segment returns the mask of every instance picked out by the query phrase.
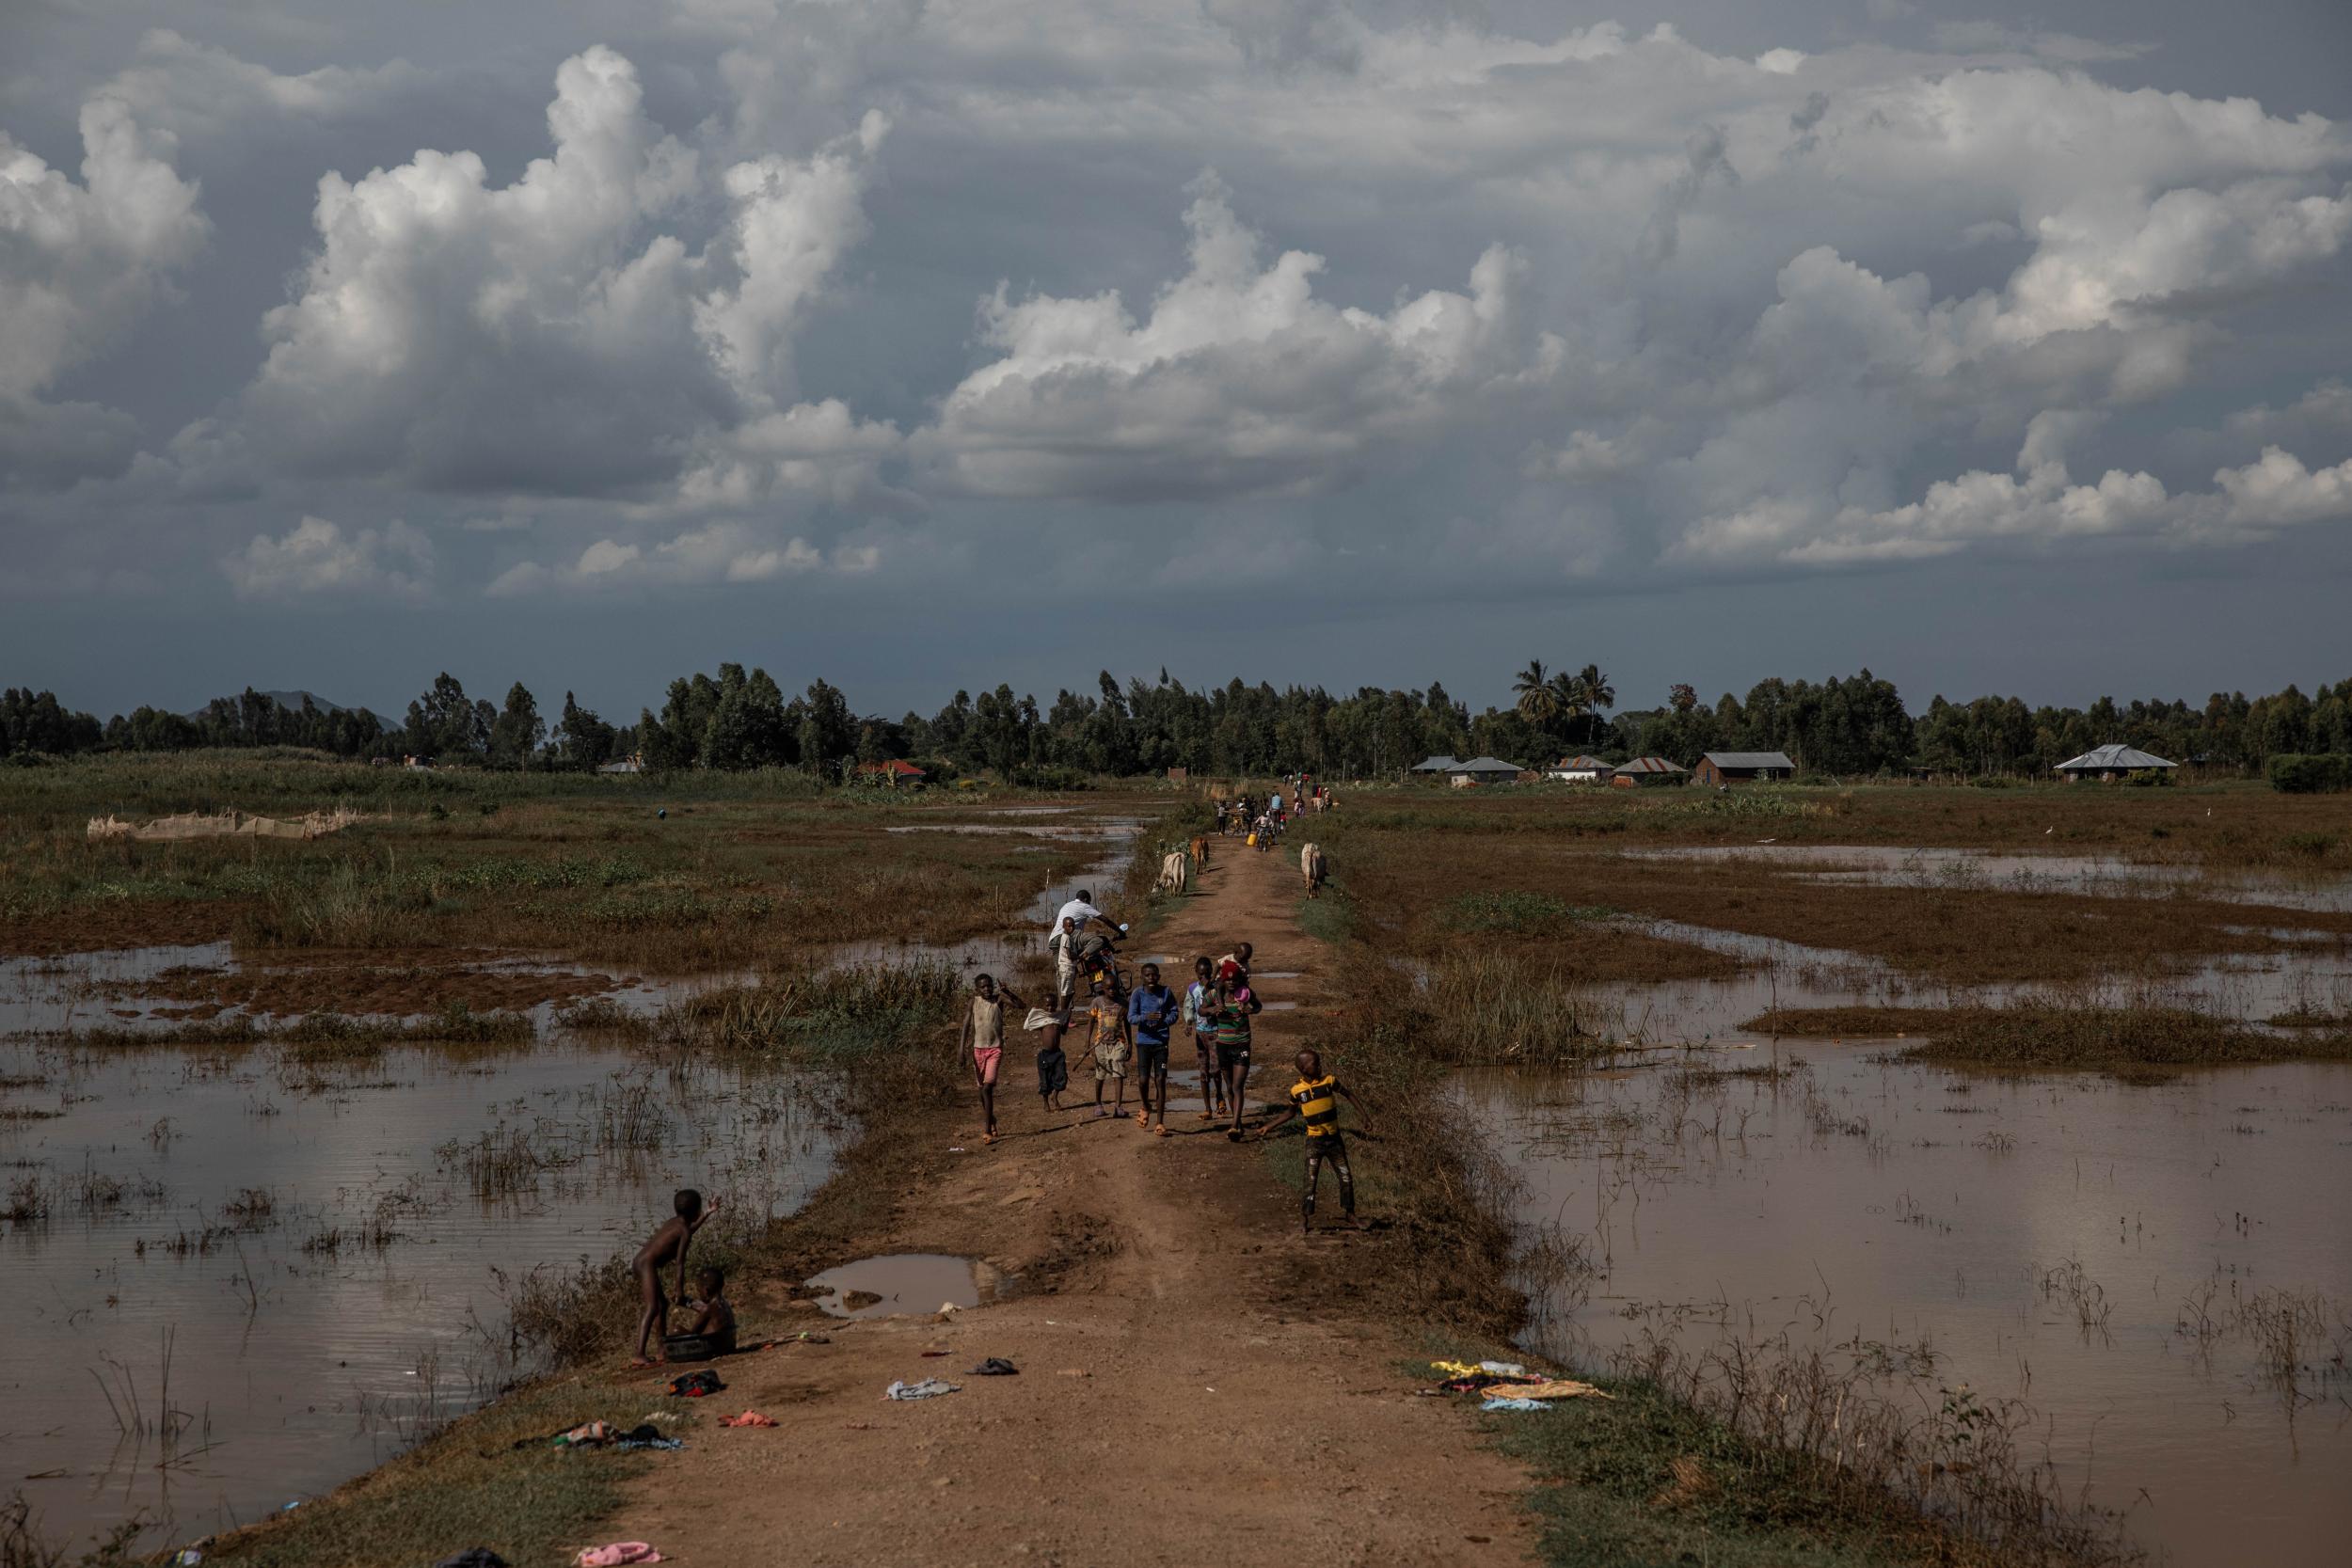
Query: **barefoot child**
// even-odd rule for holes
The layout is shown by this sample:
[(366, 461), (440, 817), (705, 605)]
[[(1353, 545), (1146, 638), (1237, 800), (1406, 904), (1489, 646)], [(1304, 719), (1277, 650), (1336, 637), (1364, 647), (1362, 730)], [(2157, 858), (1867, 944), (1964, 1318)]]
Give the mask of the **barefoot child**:
[(669, 1303), (663, 1296), (658, 1272), (662, 1265), (675, 1260), (675, 1301), (682, 1307), (686, 1301), (686, 1257), (693, 1235), (721, 1207), (715, 1200), (706, 1208), (700, 1192), (683, 1188), (674, 1196), (674, 1217), (664, 1222), (636, 1255), (631, 1266), (639, 1283), (643, 1310), (633, 1367), (652, 1366), (648, 1346), (657, 1331), (666, 1333)]
[(1261, 1004), (1245, 980), (1224, 977), (1218, 981), (1212, 1008), (1219, 1074), (1225, 1079), (1232, 1118), (1227, 1133), (1229, 1141), (1240, 1142), (1244, 1135), (1241, 1125), (1245, 1112), (1245, 1095), (1251, 1059), (1252, 1033), (1251, 1016), (1261, 1010)]
[(1214, 964), (1207, 957), (1196, 957), (1193, 965), (1194, 978), (1183, 1000), (1183, 1019), (1192, 1031), (1198, 1059), (1203, 1104), (1200, 1119), (1215, 1122), (1224, 1112), (1224, 1080), (1217, 1069), (1214, 1023), (1208, 1015), (1215, 1004)]
[(1003, 1051), (1003, 1011), (1006, 1002), (1026, 1008), (1027, 1004), (1008, 987), (1000, 993), (992, 975), (984, 973), (976, 977), (969, 1010), (961, 1030), (960, 1053), (970, 1061), (986, 1117), (982, 1144), (993, 1144), (997, 1133), (994, 1094)]
[(1324, 1073), (1318, 1053), (1309, 1049), (1298, 1053), (1295, 1062), (1300, 1076), (1289, 1090), (1290, 1104), (1279, 1117), (1259, 1132), (1261, 1140), (1299, 1116), (1305, 1117), (1306, 1161), (1302, 1203), (1302, 1233), (1311, 1229), (1322, 1166), (1328, 1162), (1336, 1174), (1345, 1221), (1352, 1228), (1355, 1217), (1352, 1174), (1338, 1121), (1338, 1100), (1343, 1098), (1362, 1115), (1351, 1093), (1334, 1076)]
[[(1113, 994), (1108, 981), (1094, 981), (1089, 1014), (1092, 1028), (1091, 1048), (1095, 1084), (1095, 1115), (1097, 1118), (1116, 1115), (1123, 1117), (1124, 1094), (1131, 1049), (1125, 1005)], [(1117, 1081), (1116, 1110), (1105, 1108), (1102, 1102), (1104, 1083)]]
[(1065, 1109), (1060, 1098), (1068, 1087), (1069, 1074), (1063, 1041), (1071, 1022), (1071, 1011), (1057, 996), (1055, 1008), (1038, 1027), (1041, 1037), (1036, 1059), (1042, 1107), (1048, 1113), (1059, 1113)]

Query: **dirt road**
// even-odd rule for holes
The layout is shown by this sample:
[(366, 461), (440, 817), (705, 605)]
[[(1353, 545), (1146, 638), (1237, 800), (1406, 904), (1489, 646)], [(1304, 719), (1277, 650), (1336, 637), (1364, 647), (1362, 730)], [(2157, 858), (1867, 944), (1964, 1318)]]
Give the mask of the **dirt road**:
[[(1262, 1145), (1232, 1146), (1179, 1097), (1167, 1139), (1124, 1121), (1041, 1112), (1025, 1035), (1007, 1053), (999, 1144), (982, 1149), (977, 1112), (926, 1190), (911, 1194), (880, 1250), (953, 1253), (978, 1259), (1004, 1279), (1001, 1298), (942, 1321), (929, 1315), (837, 1323), (754, 1290), (743, 1310), (747, 1330), (818, 1328), (831, 1343), (785, 1346), (719, 1363), (729, 1387), (710, 1404), (772, 1416), (776, 1430), (703, 1428), (638, 1487), (606, 1538), (644, 1540), (687, 1564), (1469, 1564), (1527, 1561), (1533, 1546), (1521, 1470), (1479, 1446), (1459, 1402), (1415, 1397), (1408, 1336), (1353, 1303), (1350, 1281), (1379, 1249), (1356, 1234), (1299, 1237), (1295, 1195), (1270, 1175)], [(1251, 940), (1264, 998), (1298, 1005), (1258, 1019), (1252, 1099), (1279, 1100), (1295, 1075), (1286, 1065), (1303, 1025), (1344, 980), (1292, 917), (1299, 893), (1295, 847), (1254, 855), (1228, 839), (1215, 866), (1131, 958), (1153, 955), (1217, 954)], [(961, 1384), (961, 1392), (914, 1403), (883, 1401), (888, 1383), (935, 1375)], [(1011, 1360), (1021, 1375), (976, 1378), (965, 1371), (990, 1355)], [(1091, 1078), (1073, 1050), (1073, 1103), (1091, 1096)]]

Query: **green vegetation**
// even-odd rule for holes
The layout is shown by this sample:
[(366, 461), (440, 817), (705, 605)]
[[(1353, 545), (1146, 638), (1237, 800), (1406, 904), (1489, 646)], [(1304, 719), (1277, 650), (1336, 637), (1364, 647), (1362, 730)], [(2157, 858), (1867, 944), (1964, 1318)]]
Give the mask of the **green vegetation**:
[(2283, 793), (2306, 794), (2352, 790), (2352, 756), (2342, 754), (2275, 754), (2268, 759), (2265, 774), (2272, 787)]
[(1531, 935), (1553, 931), (1571, 921), (1609, 919), (1619, 912), (1605, 906), (1574, 906), (1552, 895), (1521, 891), (1465, 893), (1446, 905), (1439, 923), (1454, 930), (1469, 934), (1507, 934)]
[(263, 1568), (369, 1568), (387, 1563), (427, 1563), (468, 1545), (485, 1544), (516, 1564), (558, 1562), (579, 1548), (580, 1527), (618, 1505), (625, 1482), (647, 1468), (654, 1456), (632, 1452), (564, 1449), (535, 1442), (591, 1419), (605, 1419), (626, 1429), (639, 1423), (646, 1402), (644, 1393), (570, 1381), (543, 1383), (512, 1395), (428, 1439), (420, 1447), (331, 1495), (253, 1530), (223, 1539), (206, 1552), (207, 1559)]

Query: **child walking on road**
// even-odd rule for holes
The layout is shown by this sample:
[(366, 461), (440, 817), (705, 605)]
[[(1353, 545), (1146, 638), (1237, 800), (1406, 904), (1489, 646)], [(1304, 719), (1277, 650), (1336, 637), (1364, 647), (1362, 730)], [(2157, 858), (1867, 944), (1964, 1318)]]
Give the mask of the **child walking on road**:
[(1225, 1113), (1224, 1080), (1217, 1068), (1215, 1026), (1208, 1014), (1215, 1005), (1216, 990), (1213, 961), (1204, 956), (1196, 958), (1193, 964), (1194, 978), (1183, 1001), (1183, 1020), (1192, 1032), (1197, 1053), (1203, 1102), (1200, 1119), (1213, 1122)]
[(976, 977), (969, 1010), (961, 1030), (960, 1054), (969, 1061), (978, 1088), (985, 1117), (982, 1144), (993, 1144), (997, 1135), (994, 1095), (1004, 1047), (1003, 1012), (1006, 1002), (1026, 1008), (1027, 1004), (1008, 987), (1000, 992), (992, 975), (984, 973)]
[[(1112, 991), (1108, 982), (1099, 980), (1093, 983), (1089, 1016), (1092, 1027), (1091, 1047), (1095, 1083), (1095, 1115), (1098, 1118), (1115, 1115), (1123, 1117), (1124, 1092), (1131, 1052), (1125, 1006)], [(1116, 1109), (1106, 1109), (1102, 1102), (1104, 1082), (1117, 1081)]]
[(1338, 1100), (1344, 1099), (1362, 1115), (1351, 1093), (1332, 1075), (1324, 1073), (1318, 1053), (1306, 1049), (1295, 1057), (1299, 1078), (1289, 1089), (1290, 1103), (1281, 1117), (1260, 1131), (1261, 1140), (1296, 1117), (1305, 1117), (1306, 1163), (1302, 1200), (1302, 1234), (1311, 1230), (1322, 1166), (1328, 1162), (1337, 1179), (1345, 1225), (1355, 1227), (1355, 1198), (1346, 1148), (1338, 1123)]
[(1139, 1126), (1148, 1126), (1156, 1112), (1158, 1136), (1168, 1136), (1166, 1122), (1169, 1039), (1178, 1011), (1175, 994), (1162, 984), (1158, 965), (1147, 962), (1141, 966), (1139, 983), (1130, 994), (1126, 1013), (1134, 1044), (1141, 1102), (1136, 1117)]
[(1241, 1142), (1246, 1086), (1249, 1070), (1252, 1036), (1251, 1016), (1262, 1009), (1257, 998), (1244, 978), (1221, 977), (1218, 982), (1213, 1011), (1219, 1073), (1224, 1077), (1232, 1117), (1227, 1134), (1230, 1141)]

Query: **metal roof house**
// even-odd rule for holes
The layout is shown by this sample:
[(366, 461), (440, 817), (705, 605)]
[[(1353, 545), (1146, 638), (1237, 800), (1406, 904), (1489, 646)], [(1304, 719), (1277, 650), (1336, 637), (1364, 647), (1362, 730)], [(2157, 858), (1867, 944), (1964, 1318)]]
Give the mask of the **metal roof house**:
[(1430, 756), (1421, 763), (1413, 766), (1408, 771), (1423, 774), (1434, 774), (1449, 772), (1458, 766), (1457, 759), (1449, 754)]
[(1719, 787), (1732, 783), (1784, 780), (1793, 776), (1795, 765), (1784, 752), (1709, 752), (1703, 755), (1693, 771), (1693, 777), (1702, 784)]
[(1519, 766), (1489, 756), (1484, 756), (1466, 762), (1457, 762), (1445, 770), (1452, 784), (1457, 786), (1514, 781), (1524, 771)]
[(1546, 770), (1547, 776), (1555, 781), (1577, 783), (1607, 783), (1613, 770), (1613, 766), (1590, 754), (1580, 754), (1561, 760)]
[(2137, 773), (2173, 769), (2177, 764), (2119, 743), (2111, 743), (2056, 765), (2054, 770), (2073, 784), (2090, 776), (2107, 782)]
[(1666, 758), (1653, 755), (1634, 758), (1613, 769), (1609, 782), (1613, 786), (1627, 788), (1656, 785), (1681, 785), (1687, 782), (1689, 771)]

